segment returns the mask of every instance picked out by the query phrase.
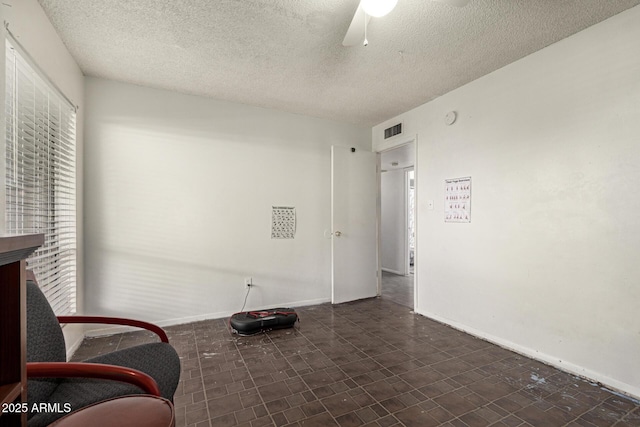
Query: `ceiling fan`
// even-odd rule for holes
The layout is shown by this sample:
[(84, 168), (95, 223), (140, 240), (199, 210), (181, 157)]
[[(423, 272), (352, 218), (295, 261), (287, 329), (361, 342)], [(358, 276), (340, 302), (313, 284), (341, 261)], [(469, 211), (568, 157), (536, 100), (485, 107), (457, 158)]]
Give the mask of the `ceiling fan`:
[[(398, 0), (361, 0), (356, 11), (343, 41), (343, 46), (353, 46), (363, 41), (364, 35), (364, 46), (368, 45), (366, 34), (368, 23), (371, 17), (381, 17), (391, 12), (396, 5)], [(469, 0), (432, 0), (437, 1), (458, 7), (462, 7), (468, 4)]]

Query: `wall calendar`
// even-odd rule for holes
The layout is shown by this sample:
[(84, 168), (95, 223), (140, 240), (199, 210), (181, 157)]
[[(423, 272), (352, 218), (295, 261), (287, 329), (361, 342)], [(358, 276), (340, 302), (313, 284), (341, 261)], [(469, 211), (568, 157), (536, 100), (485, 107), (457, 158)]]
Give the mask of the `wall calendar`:
[(445, 208), (444, 212), (445, 218), (445, 222), (464, 223), (469, 223), (471, 219), (471, 177), (451, 179), (445, 180)]

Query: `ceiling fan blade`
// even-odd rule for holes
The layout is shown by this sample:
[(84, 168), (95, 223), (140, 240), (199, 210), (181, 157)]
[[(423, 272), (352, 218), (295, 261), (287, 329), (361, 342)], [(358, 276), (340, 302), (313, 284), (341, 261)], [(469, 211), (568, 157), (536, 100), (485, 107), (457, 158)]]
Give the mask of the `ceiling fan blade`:
[(437, 1), (448, 4), (449, 5), (458, 7), (462, 7), (466, 6), (469, 2), (469, 0), (435, 0), (433, 1)]
[(342, 41), (343, 46), (353, 46), (363, 42), (365, 34), (365, 18), (366, 20), (367, 24), (372, 17), (365, 15), (364, 11), (359, 4), (357, 9), (354, 14), (354, 16), (345, 36), (343, 42)]

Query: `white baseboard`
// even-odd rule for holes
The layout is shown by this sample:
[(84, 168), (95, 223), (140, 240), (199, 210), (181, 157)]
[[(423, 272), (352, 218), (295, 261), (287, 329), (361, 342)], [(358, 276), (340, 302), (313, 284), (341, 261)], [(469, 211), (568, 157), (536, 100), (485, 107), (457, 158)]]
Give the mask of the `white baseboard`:
[(62, 330), (66, 347), (67, 360), (69, 360), (80, 346), (85, 336), (85, 329), (83, 324), (62, 324)]
[[(154, 321), (150, 322), (162, 327), (178, 325), (200, 321), (224, 318), (230, 317), (236, 311), (224, 311), (226, 312), (209, 313), (200, 315)], [(108, 325), (110, 326), (92, 329), (85, 332), (85, 337), (91, 337), (106, 336), (121, 333), (139, 330), (138, 328), (126, 326), (118, 326)], [(298, 307), (321, 304), (330, 302), (330, 299), (324, 298), (292, 302), (287, 302), (271, 304), (267, 307), (249, 307), (245, 310), (255, 310), (274, 307)]]
[(406, 276), (404, 273), (399, 271), (387, 268), (382, 267), (381, 270), (387, 272), (398, 275), (402, 276)]
[(640, 388), (635, 387), (586, 368), (574, 364), (568, 361), (564, 361), (552, 356), (492, 335), (460, 323), (451, 320), (432, 313), (419, 310), (416, 313), (464, 332), (512, 351), (582, 378), (592, 383), (597, 386), (603, 386), (612, 391), (631, 398), (640, 404)]
[(71, 346), (67, 348), (67, 352), (66, 357), (67, 355), (67, 361), (70, 360), (73, 355), (83, 342), (84, 336), (79, 336)]

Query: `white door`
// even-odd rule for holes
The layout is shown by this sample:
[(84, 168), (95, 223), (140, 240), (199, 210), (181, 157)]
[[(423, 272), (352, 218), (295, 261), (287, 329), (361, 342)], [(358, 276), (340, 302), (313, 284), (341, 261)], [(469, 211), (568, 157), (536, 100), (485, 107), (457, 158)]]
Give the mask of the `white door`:
[(376, 296), (378, 292), (377, 229), (377, 157), (375, 153), (346, 147), (332, 146), (331, 156), (332, 166), (331, 196), (332, 220), (332, 303), (336, 304)]

